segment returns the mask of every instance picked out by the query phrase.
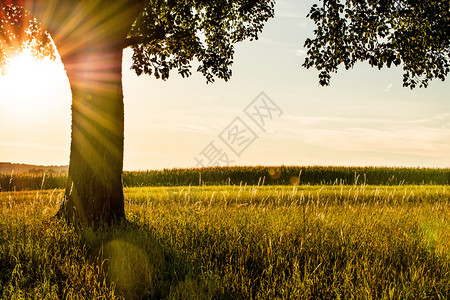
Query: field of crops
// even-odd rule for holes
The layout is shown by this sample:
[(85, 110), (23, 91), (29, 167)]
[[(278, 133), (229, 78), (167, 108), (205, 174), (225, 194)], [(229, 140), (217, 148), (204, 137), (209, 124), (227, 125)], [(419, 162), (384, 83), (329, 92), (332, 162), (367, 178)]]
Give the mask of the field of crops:
[[(190, 186), (213, 185), (286, 185), (298, 184), (309, 185), (323, 185), (356, 184), (360, 183), (368, 185), (402, 185), (425, 184), (446, 185), (450, 184), (450, 169), (416, 168), (361, 167), (332, 167), (310, 166), (275, 166), (271, 167), (263, 166), (249, 167), (236, 166), (232, 167), (218, 167), (156, 170), (145, 171), (123, 172), (123, 184), (127, 187), (160, 186)], [(0, 173), (0, 191), (11, 191), (53, 189), (64, 189), (67, 178), (66, 174), (35, 174), (14, 173), (10, 174)]]
[(372, 186), (361, 183), (349, 185), (249, 185), (158, 187), (125, 188), (127, 223), (108, 230), (84, 229), (81, 233), (52, 218), (63, 195), (61, 190), (0, 193), (0, 298), (5, 299), (121, 299), (264, 299), (450, 299), (450, 191), (448, 186), (438, 185), (412, 186), (408, 185)]

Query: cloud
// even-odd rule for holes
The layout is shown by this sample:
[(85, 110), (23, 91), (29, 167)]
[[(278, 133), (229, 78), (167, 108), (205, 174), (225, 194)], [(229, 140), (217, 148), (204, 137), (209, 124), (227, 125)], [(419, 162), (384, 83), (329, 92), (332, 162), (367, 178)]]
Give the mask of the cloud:
[(428, 127), (431, 128), (440, 128), (444, 129), (449, 128), (450, 122), (450, 113), (444, 113), (439, 115), (413, 120), (409, 122), (409, 123), (414, 126)]
[(300, 57), (306, 57), (307, 51), (304, 49), (299, 49), (297, 50), (296, 51), (296, 55)]
[(441, 114), (438, 115), (434, 116), (432, 116), (427, 118), (423, 118), (413, 121), (416, 123), (427, 123), (433, 121), (439, 120), (440, 121), (450, 120), (450, 113), (445, 113)]
[(284, 119), (291, 120), (297, 124), (295, 125), (311, 126), (317, 128), (338, 128), (345, 129), (357, 127), (364, 128), (399, 130), (408, 129), (438, 129), (447, 128), (450, 123), (450, 112), (418, 119), (403, 119), (390, 116), (382, 116), (376, 117), (368, 116), (366, 117), (362, 116), (358, 117), (326, 116), (305, 116), (287, 115), (283, 116)]
[(275, 12), (275, 17), (286, 18), (305, 18), (305, 13), (295, 12), (281, 11), (279, 12)]
[(379, 152), (416, 155), (427, 155), (437, 157), (445, 157), (450, 151), (450, 144), (447, 142), (450, 138), (450, 131), (438, 129), (428, 129), (424, 128), (420, 129), (384, 130), (365, 128), (349, 128), (344, 130), (324, 129), (311, 129), (297, 130), (296, 134), (296, 138), (308, 144), (321, 147), (333, 151)]
[(310, 125), (314, 126), (325, 125), (328, 127), (334, 127), (338, 124), (342, 125), (349, 124), (355, 125), (356, 124), (383, 124), (392, 121), (384, 118), (362, 118), (364, 117), (356, 118), (335, 117), (331, 116), (304, 116), (286, 115), (282, 118), (293, 120), (298, 124), (305, 125)]
[(430, 158), (439, 160), (448, 165), (450, 161), (448, 154), (450, 150), (450, 128), (448, 127), (450, 114), (446, 113), (422, 119), (393, 119), (389, 117), (367, 118), (362, 117), (350, 118), (327, 116), (304, 116), (286, 115), (282, 117), (287, 121), (283, 126), (275, 129), (282, 139), (297, 140), (312, 147), (319, 147), (325, 151), (338, 151), (344, 153), (360, 153), (367, 152), (392, 155), (405, 155)]
[(383, 92), (389, 92), (393, 85), (392, 84), (388, 84), (390, 85), (387, 85), (385, 89), (383, 89)]
[(290, 44), (277, 41), (267, 38), (263, 37), (258, 40), (259, 43), (263, 43), (274, 46), (281, 47), (287, 47), (291, 46)]
[(206, 127), (198, 125), (192, 124), (183, 124), (177, 123), (179, 124), (175, 124), (172, 126), (172, 129), (186, 131), (194, 132), (203, 131), (208, 131), (210, 130)]

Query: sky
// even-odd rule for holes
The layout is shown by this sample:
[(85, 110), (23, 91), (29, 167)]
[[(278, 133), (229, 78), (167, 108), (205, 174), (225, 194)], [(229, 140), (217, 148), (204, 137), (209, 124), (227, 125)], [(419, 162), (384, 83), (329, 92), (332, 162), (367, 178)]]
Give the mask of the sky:
[[(125, 135), (124, 170), (138, 170), (219, 165), (321, 165), (356, 166), (450, 167), (450, 86), (448, 82), (433, 80), (427, 89), (411, 89), (402, 87), (402, 68), (377, 70), (362, 62), (350, 70), (341, 70), (333, 76), (330, 87), (319, 87), (317, 70), (301, 67), (305, 57), (304, 40), (312, 35), (313, 23), (305, 17), (314, 1), (285, 0), (276, 2), (275, 17), (267, 23), (258, 41), (244, 42), (236, 46), (232, 78), (228, 83), (218, 80), (213, 84), (206, 84), (206, 79), (194, 71), (191, 77), (184, 79), (174, 72), (167, 82), (146, 76), (137, 77), (131, 69), (131, 49), (124, 49), (123, 74), (125, 113)], [(69, 163), (71, 99), (69, 83), (61, 62), (43, 61), (35, 64), (23, 59), (12, 64), (7, 76), (0, 76), (0, 161), (49, 165), (65, 165)]]

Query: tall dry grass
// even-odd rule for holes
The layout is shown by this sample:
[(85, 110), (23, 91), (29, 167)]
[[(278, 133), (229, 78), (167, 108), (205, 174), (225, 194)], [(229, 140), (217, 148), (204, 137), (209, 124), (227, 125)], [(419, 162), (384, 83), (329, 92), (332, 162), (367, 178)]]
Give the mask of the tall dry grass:
[(450, 250), (449, 186), (370, 186), (358, 184), (328, 186), (262, 186), (234, 185), (226, 186), (129, 188), (125, 190), (128, 223), (112, 228), (75, 230), (52, 218), (62, 198), (62, 190), (0, 193), (0, 298), (5, 299), (196, 299), (449, 299)]

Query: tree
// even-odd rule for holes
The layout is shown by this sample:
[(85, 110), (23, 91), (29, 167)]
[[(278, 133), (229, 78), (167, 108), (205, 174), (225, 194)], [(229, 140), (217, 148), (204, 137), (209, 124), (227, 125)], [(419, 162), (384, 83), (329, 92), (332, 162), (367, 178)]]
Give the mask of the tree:
[(7, 65), (8, 58), (20, 52), (22, 48), (28, 47), (38, 56), (54, 55), (56, 46), (67, 73), (72, 93), (72, 134), (69, 170), (64, 202), (58, 214), (70, 221), (85, 224), (109, 223), (125, 218), (122, 182), (124, 125), (124, 114), (122, 84), (122, 54), (124, 48), (130, 47), (134, 50), (132, 67), (138, 75), (147, 74), (166, 80), (174, 68), (184, 77), (191, 75), (191, 61), (196, 60), (200, 63), (198, 69), (206, 78), (207, 82), (213, 82), (215, 78), (229, 80), (235, 43), (248, 39), (257, 39), (266, 21), (273, 16), (274, 0), (268, 0), (101, 0), (0, 0), (0, 64)]
[(450, 49), (450, 2), (437, 0), (324, 0), (322, 6), (314, 5), (311, 9), (308, 17), (314, 21), (317, 27), (314, 31), (315, 39), (306, 39), (305, 46), (308, 50), (303, 66), (307, 68), (314, 67), (320, 71), (319, 80), (320, 85), (329, 85), (331, 74), (336, 72), (342, 63), (346, 69), (352, 68), (357, 61), (367, 61), (371, 66), (380, 68), (403, 65), (403, 85), (410, 88), (421, 87), (427, 87), (429, 81), (435, 78), (444, 80), (449, 71)]

